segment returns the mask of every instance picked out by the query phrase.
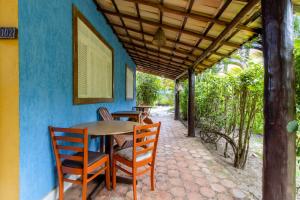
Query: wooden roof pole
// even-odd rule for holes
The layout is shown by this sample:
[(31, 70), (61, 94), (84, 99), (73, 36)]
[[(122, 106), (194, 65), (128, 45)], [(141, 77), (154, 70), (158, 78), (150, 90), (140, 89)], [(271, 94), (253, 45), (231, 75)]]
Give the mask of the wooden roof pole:
[[(180, 68), (182, 65), (183, 70), (185, 67), (186, 69), (190, 67), (189, 66), (179, 62), (173, 60), (170, 62), (177, 64)], [(139, 52), (140, 53), (135, 52), (137, 53), (133, 53), (136, 55), (139, 55), (143, 57), (147, 58), (151, 60), (152, 59), (146, 56), (154, 56), (156, 55), (147, 54)], [(167, 62), (169, 62), (169, 60), (167, 59), (156, 57), (159, 59), (163, 60)], [(131, 52), (130, 52), (129, 50), (130, 54), (132, 54)]]
[[(195, 46), (192, 45), (185, 42), (183, 42), (179, 41), (178, 44), (192, 48), (194, 48)], [(177, 52), (185, 54), (186, 54), (190, 52), (188, 50), (184, 51), (185, 50), (176, 49), (176, 51), (179, 51)], [(227, 55), (219, 53), (214, 51), (212, 54), (214, 54), (218, 56), (223, 57), (227, 56)], [(132, 36), (130, 36), (132, 39), (143, 42), (140, 38)], [(139, 33), (137, 30), (127, 27), (127, 29), (134, 32)], [(112, 25), (120, 28), (123, 28), (123, 26), (116, 24), (112, 23)], [(154, 34), (146, 33), (144, 31), (144, 35), (150, 36), (154, 36)], [(197, 47), (195, 49), (195, 50), (204, 51), (205, 49)], [(173, 40), (169, 38), (167, 38), (167, 41), (172, 42), (176, 42), (176, 40)], [(118, 33), (117, 35), (125, 37), (129, 37), (128, 36), (124, 34), (120, 34)], [(169, 48), (165, 46), (164, 46), (164, 48)], [(146, 43), (150, 43), (148, 42), (146, 41)]]
[[(248, 12), (261, 1), (259, 0), (250, 0), (248, 4), (243, 8), (231, 22), (213, 42), (198, 58), (194, 63), (192, 67), (193, 68), (195, 69), (199, 63), (203, 61), (209, 54), (211, 54), (224, 39), (228, 33), (234, 29)], [(188, 73), (187, 72), (187, 71), (183, 73), (176, 77), (176, 79), (180, 79), (181, 78)]]
[(183, 68), (177, 65), (174, 65), (174, 63), (171, 67), (170, 64), (164, 62), (160, 62), (157, 60), (152, 60), (147, 57), (141, 56), (137, 54), (131, 54), (132, 57), (136, 59), (139, 59), (143, 61), (148, 63), (152, 63), (156, 65), (160, 65), (170, 69), (182, 70), (183, 71), (187, 69), (188, 68)]
[(146, 61), (137, 57), (133, 57), (133, 58), (136, 62), (138, 64), (142, 65), (153, 66), (155, 68), (159, 69), (159, 68), (168, 70), (169, 72), (173, 72), (177, 74), (177, 75), (184, 71), (184, 69), (179, 69), (167, 67), (167, 66), (154, 63)]
[[(157, 76), (162, 76), (162, 74), (158, 72), (151, 70), (141, 69), (139, 69), (137, 70), (145, 73), (149, 73)], [(171, 75), (164, 74), (164, 77), (167, 78), (174, 80), (175, 76), (171, 76)]]
[[(128, 30), (127, 30), (123, 19), (121, 17), (120, 20), (124, 28), (127, 35), (130, 36)], [(116, 11), (119, 13), (119, 10), (115, 2), (115, 0), (111, 0)], [(104, 11), (103, 8), (102, 9), (100, 5), (98, 8), (102, 13)], [(130, 38), (131, 42), (132, 42), (132, 41)]]
[[(169, 53), (165, 53), (165, 52), (152, 49), (149, 48), (141, 50), (142, 52), (147, 53), (149, 52), (158, 53), (162, 55), (168, 56), (172, 58), (175, 58), (183, 60), (185, 59), (185, 57), (177, 56), (178, 55), (173, 55)], [(129, 47), (124, 46), (127, 48), (132, 48), (136, 49), (136, 47), (141, 48), (143, 47), (143, 45), (135, 44), (132, 45), (130, 42), (124, 41), (124, 43), (129, 45), (130, 47)], [(194, 60), (190, 59), (186, 59), (189, 61), (193, 63), (196, 58)], [(153, 54), (148, 54), (151, 55)]]
[[(222, 6), (220, 10), (218, 12), (214, 17), (214, 19), (218, 19), (223, 13), (230, 4), (231, 4), (232, 0), (227, 0)], [(190, 52), (192, 54), (193, 52), (198, 46), (202, 41), (204, 39), (199, 38), (195, 45)], [(207, 35), (211, 29), (213, 27), (214, 23), (210, 23), (209, 26), (208, 26), (203, 34), (203, 35)], [(221, 56), (224, 57), (226, 56)]]
[(241, 10), (231, 22), (221, 33), (212, 43), (199, 57), (199, 58), (194, 62), (193, 67), (194, 68), (210, 54), (225, 38), (228, 33), (234, 29), (248, 12), (261, 1), (259, 0), (250, 0), (248, 4)]
[[(180, 30), (180, 28), (165, 24), (160, 24), (159, 22), (155, 22), (150, 20), (143, 19), (130, 15), (122, 13), (117, 13), (109, 10), (103, 9), (102, 10), (103, 13), (111, 15), (120, 17), (121, 18), (125, 18), (133, 20), (151, 25), (160, 27), (174, 31), (176, 31), (176, 32)], [(182, 30), (183, 33), (188, 35), (200, 38), (211, 41), (214, 41), (216, 38), (208, 36), (205, 36), (201, 34), (186, 30)], [(225, 41), (224, 44), (225, 45), (235, 48), (239, 46), (239, 44), (234, 43)], [(125, 28), (125, 27), (126, 26), (122, 27)]]
[(296, 133), (291, 133), (287, 131), (287, 125), (290, 121), (295, 120), (295, 69), (293, 63), (293, 13), (291, 0), (262, 0), (263, 34), (264, 65), (265, 69), (264, 96), (264, 119), (265, 117), (264, 130), (263, 173), (263, 200), (294, 200), (296, 191), (295, 182), (296, 160), (295, 139)]
[[(184, 16), (184, 19), (179, 32), (177, 35), (176, 40), (174, 44), (174, 46), (172, 50), (172, 54), (174, 55), (176, 48), (177, 45), (180, 40), (180, 38), (182, 34), (182, 32), (187, 22), (188, 17), (186, 16)], [(190, 13), (193, 5), (194, 4), (194, 0), (189, 0), (187, 11), (187, 13)], [(187, 57), (183, 60), (189, 59), (189, 56), (185, 56)]]
[(152, 66), (144, 65), (137, 64), (138, 68), (138, 69), (142, 70), (142, 69), (146, 70), (155, 71), (159, 73), (161, 73), (175, 77), (177, 74), (175, 73), (169, 73), (168, 71), (161, 69), (154, 69)]
[[(160, 4), (148, 1), (142, 0), (124, 0), (130, 2), (137, 3), (153, 7), (159, 9), (159, 10), (186, 17), (196, 20), (207, 22), (215, 23), (220, 25), (224, 25), (225, 26), (229, 24), (229, 22), (223, 21), (218, 19), (212, 18), (202, 15), (194, 13), (189, 13), (176, 9), (163, 6), (160, 5)], [(259, 31), (260, 30), (256, 30), (250, 27), (248, 27), (242, 24), (240, 24), (235, 28), (242, 30), (246, 30), (251, 32), (258, 33)]]
[[(146, 48), (145, 40), (144, 36), (144, 32), (143, 27), (141, 22), (139, 23), (142, 34), (142, 40), (144, 43), (144, 48)], [(137, 12), (137, 15), (140, 19), (140, 14), (139, 7), (138, 3), (135, 3), (135, 7)]]

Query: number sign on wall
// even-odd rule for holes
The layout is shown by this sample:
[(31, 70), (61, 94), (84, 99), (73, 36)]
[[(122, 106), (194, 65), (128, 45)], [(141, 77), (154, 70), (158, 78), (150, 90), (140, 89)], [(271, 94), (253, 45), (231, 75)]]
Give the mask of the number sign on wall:
[(18, 29), (13, 27), (0, 27), (0, 39), (16, 39), (17, 37)]

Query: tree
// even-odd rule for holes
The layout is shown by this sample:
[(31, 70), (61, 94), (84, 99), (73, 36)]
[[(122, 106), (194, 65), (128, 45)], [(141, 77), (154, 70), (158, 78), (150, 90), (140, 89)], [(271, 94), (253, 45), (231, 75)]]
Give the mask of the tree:
[(160, 81), (159, 77), (152, 75), (147, 74), (145, 73), (137, 72), (137, 87), (136, 85), (137, 93), (137, 103), (140, 105), (154, 105), (157, 100), (158, 100), (159, 96), (160, 85)]

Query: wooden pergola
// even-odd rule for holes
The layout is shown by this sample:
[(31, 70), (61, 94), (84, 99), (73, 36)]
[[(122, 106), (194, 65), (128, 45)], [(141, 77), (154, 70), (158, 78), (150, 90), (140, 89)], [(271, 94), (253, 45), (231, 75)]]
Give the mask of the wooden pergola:
[[(195, 136), (194, 123), (194, 113), (195, 73), (200, 73), (217, 63), (224, 58), (228, 57), (244, 44), (261, 34), (263, 38), (263, 45), (265, 69), (264, 116), (265, 114), (263, 199), (268, 200), (274, 200), (295, 199), (295, 134), (288, 133), (286, 129), (287, 123), (295, 118), (295, 79), (293, 63), (293, 40), (292, 36), (293, 30), (293, 8), (300, 11), (300, 1), (287, 0), (175, 0), (94, 0), (100, 12), (102, 12), (127, 51), (137, 65), (137, 70), (148, 73), (172, 79), (178, 84), (180, 79), (189, 78), (188, 127), (188, 136)], [(153, 43), (154, 35), (160, 27), (166, 35), (165, 45), (159, 47)], [(175, 119), (179, 118), (179, 93), (175, 92)]]

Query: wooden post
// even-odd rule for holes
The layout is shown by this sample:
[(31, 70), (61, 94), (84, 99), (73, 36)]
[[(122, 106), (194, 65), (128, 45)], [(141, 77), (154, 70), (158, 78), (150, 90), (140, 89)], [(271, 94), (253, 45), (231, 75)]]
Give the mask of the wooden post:
[(175, 81), (175, 100), (174, 105), (175, 103), (174, 108), (175, 106), (174, 120), (179, 120), (180, 109), (179, 100), (180, 100), (179, 97), (179, 91), (177, 89), (179, 85), (179, 81), (177, 78)]
[(293, 63), (293, 12), (291, 0), (262, 0), (263, 28), (264, 26), (263, 34), (265, 75), (264, 92), (264, 115), (265, 119), (264, 132), (263, 184), (263, 200), (295, 200), (295, 165), (296, 161), (295, 152), (295, 133), (288, 133), (286, 127), (289, 121), (295, 120), (295, 73)]
[(188, 82), (189, 86), (188, 95), (188, 136), (191, 137), (195, 137), (195, 76), (194, 69), (190, 68), (188, 71)]

